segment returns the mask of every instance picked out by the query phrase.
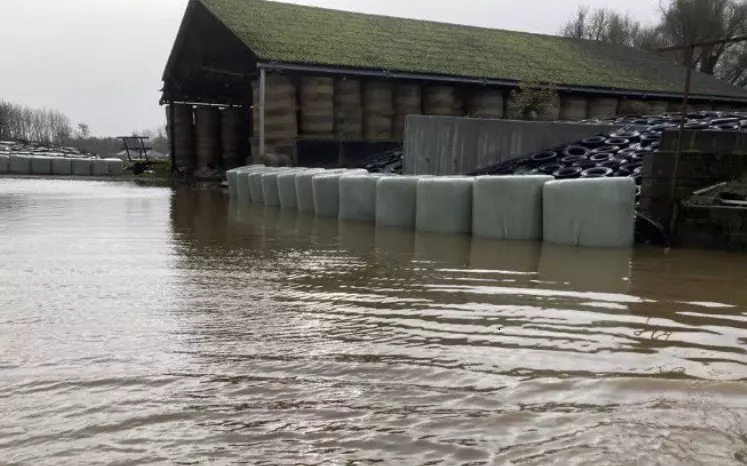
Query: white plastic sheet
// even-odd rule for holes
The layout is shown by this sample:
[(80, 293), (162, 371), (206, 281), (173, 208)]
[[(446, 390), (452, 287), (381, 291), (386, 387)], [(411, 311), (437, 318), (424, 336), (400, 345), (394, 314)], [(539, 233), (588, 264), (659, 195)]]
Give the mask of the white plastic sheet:
[(472, 225), (472, 201), (474, 178), (466, 177), (434, 177), (421, 179), (418, 183), (416, 221), (418, 231), (442, 233), (470, 233)]
[(262, 168), (252, 171), (247, 174), (249, 188), (250, 194), (251, 202), (255, 204), (264, 204), (264, 199), (262, 183), (262, 179), (263, 175), (277, 169), (274, 167), (262, 167)]
[(611, 248), (630, 248), (634, 242), (635, 203), (636, 187), (633, 178), (612, 178), (588, 179), (553, 181), (545, 184), (543, 192), (543, 224), (544, 238), (545, 242), (575, 246)]
[(415, 229), (416, 224), (417, 202), (417, 193), (418, 181), (423, 177), (415, 176), (401, 176), (397, 177), (383, 177), (378, 179), (377, 184), (376, 217), (376, 225)]
[(48, 157), (42, 156), (35, 156), (30, 158), (31, 168), (31, 173), (41, 175), (50, 175), (52, 172), (52, 159)]
[(91, 159), (86, 159), (75, 158), (71, 160), (72, 170), (72, 174), (76, 176), (91, 176), (92, 171), (91, 168)]
[(6, 154), (0, 154), (0, 173), (6, 173), (10, 170), (9, 169), (10, 156)]
[(339, 185), (340, 179), (344, 176), (358, 175), (367, 173), (367, 170), (338, 170), (314, 176), (312, 180), (314, 203), (316, 215), (320, 217), (339, 217)]
[(117, 158), (108, 158), (103, 160), (106, 160), (108, 175), (111, 176), (120, 176), (124, 174), (124, 165), (122, 160)]
[(544, 184), (555, 179), (550, 176), (482, 176), (475, 179), (473, 198), (473, 235), (480, 237), (507, 240), (518, 240), (537, 241), (542, 239), (542, 193)]
[(280, 204), (277, 177), (281, 174), (290, 170), (284, 167), (277, 167), (274, 171), (266, 172), (262, 176), (262, 189), (264, 206), (279, 206)]
[(231, 178), (229, 178), (229, 188), (230, 188), (232, 181), (234, 185), (233, 190), (230, 194), (233, 199), (241, 203), (248, 203), (252, 200), (249, 181), (249, 175), (265, 168), (264, 165), (250, 165), (237, 168), (236, 171), (231, 174)]
[(67, 176), (72, 174), (72, 166), (71, 159), (62, 157), (57, 157), (52, 159), (52, 174), (60, 176)]
[(31, 174), (31, 162), (30, 157), (24, 155), (20, 155), (14, 154), (10, 155), (9, 162), (9, 172), (16, 174)]
[(367, 174), (362, 174), (358, 175), (347, 175), (340, 178), (339, 185), (339, 219), (350, 221), (374, 222), (376, 218), (376, 200), (377, 182), (384, 177)]
[(296, 177), (308, 170), (299, 168), (278, 175), (277, 179), (280, 207), (284, 210), (298, 210), (298, 205), (296, 189)]
[(310, 169), (295, 175), (295, 179), (297, 203), (297, 209), (299, 212), (310, 213), (314, 213), (314, 203), (312, 179), (315, 175), (321, 174), (327, 172), (325, 169)]
[(100, 159), (91, 159), (91, 176), (108, 176), (109, 174), (108, 168), (108, 164), (106, 160)]

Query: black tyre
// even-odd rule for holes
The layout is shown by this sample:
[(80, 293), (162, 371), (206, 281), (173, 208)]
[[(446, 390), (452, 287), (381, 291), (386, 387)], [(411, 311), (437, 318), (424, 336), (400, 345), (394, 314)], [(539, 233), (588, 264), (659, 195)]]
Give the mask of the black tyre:
[(582, 170), (577, 167), (566, 167), (560, 169), (553, 173), (554, 178), (561, 180), (564, 179), (573, 179), (581, 177)]
[(614, 170), (610, 168), (602, 167), (594, 167), (583, 171), (581, 175), (582, 178), (599, 178), (610, 177), (614, 174)]

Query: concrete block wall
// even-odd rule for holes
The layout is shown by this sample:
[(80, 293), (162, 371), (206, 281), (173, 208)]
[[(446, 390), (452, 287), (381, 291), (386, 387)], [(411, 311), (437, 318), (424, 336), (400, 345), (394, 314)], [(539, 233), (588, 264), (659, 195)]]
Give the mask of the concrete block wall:
[[(747, 135), (740, 133), (700, 131), (685, 131), (678, 170), (674, 173), (677, 131), (667, 131), (663, 138), (661, 151), (645, 158), (644, 162), (640, 206), (642, 212), (662, 224), (665, 228), (669, 227), (674, 204), (678, 204), (694, 192), (721, 182), (737, 178), (747, 171)], [(674, 200), (671, 193), (673, 178), (676, 185)]]
[(676, 239), (677, 245), (682, 247), (704, 249), (716, 249), (734, 251), (747, 251), (747, 209), (721, 206), (685, 206), (680, 209)]

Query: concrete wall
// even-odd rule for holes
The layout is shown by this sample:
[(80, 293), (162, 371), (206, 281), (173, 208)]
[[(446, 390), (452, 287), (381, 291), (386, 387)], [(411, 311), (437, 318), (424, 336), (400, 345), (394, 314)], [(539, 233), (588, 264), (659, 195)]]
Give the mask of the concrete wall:
[(551, 148), (563, 144), (569, 144), (600, 133), (610, 131), (613, 127), (606, 125), (591, 125), (556, 122), (537, 122), (409, 115), (406, 121), (406, 130), (404, 148), (404, 174), (456, 175), (463, 174), (500, 162)]
[[(661, 151), (645, 158), (643, 170), (643, 177), (640, 204), (641, 211), (667, 228), (670, 224), (674, 204), (679, 205), (682, 200), (690, 196), (693, 192), (713, 185), (720, 182), (737, 178), (747, 171), (747, 134), (735, 132), (685, 131), (678, 171), (674, 175), (675, 153), (678, 131), (667, 131), (663, 137)], [(671, 194), (673, 178), (676, 185), (674, 199)]]
[(747, 252), (747, 209), (741, 208), (714, 206), (683, 206), (679, 212), (677, 232), (675, 241), (678, 246), (703, 249), (714, 249)]

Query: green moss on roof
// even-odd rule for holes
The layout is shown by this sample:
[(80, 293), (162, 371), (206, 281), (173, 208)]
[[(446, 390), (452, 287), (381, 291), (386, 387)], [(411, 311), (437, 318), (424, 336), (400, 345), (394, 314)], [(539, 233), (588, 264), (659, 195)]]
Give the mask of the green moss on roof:
[[(685, 73), (683, 68), (661, 57), (628, 47), (551, 36), (364, 14), (259, 0), (198, 0), (262, 60), (307, 64), (448, 75), (460, 77), (485, 78), (519, 81), (537, 81), (584, 87), (594, 87), (651, 92), (682, 93)], [(695, 73), (692, 91), (696, 95), (747, 98), (747, 92), (704, 74)]]

